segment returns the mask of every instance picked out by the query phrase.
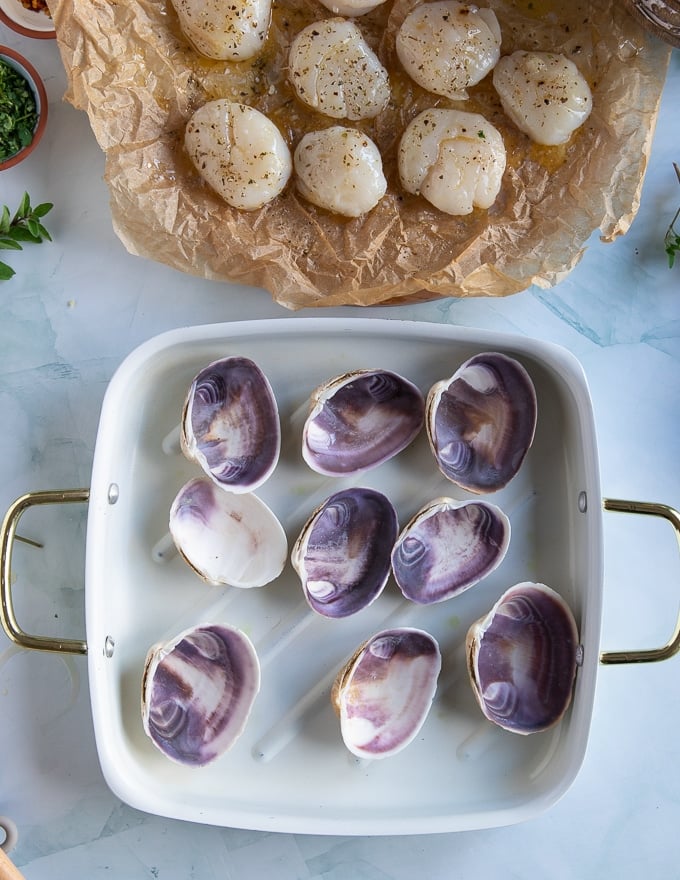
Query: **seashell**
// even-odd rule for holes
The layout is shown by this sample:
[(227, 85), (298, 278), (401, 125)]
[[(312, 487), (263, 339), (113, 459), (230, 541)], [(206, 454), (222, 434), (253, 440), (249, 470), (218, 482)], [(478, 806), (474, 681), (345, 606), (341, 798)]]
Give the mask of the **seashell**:
[(336, 476), (360, 473), (387, 461), (408, 446), (421, 429), (424, 417), (424, 397), (416, 386), (398, 374), (384, 370), (358, 370), (338, 376), (319, 386), (311, 396), (311, 409), (303, 429), (302, 456), (312, 469), (322, 474)]
[(177, 549), (191, 568), (208, 583), (246, 588), (263, 586), (278, 576), (282, 571), (288, 552), (286, 535), (280, 522), (270, 508), (255, 495), (226, 492), (206, 478), (193, 478), (181, 488), (171, 506), (169, 521), (170, 532)]
[(420, 629), (401, 627), (378, 632), (360, 646), (336, 678), (332, 688), (331, 701), (340, 719), (341, 734), (346, 747), (357, 757), (379, 759), (393, 755), (405, 748), (415, 737), (426, 720), (435, 694), (441, 666), (441, 655), (437, 641), (428, 633)]
[(381, 492), (368, 488), (351, 488), (334, 493), (317, 508), (302, 529), (291, 554), (291, 561), (301, 580), (306, 599), (312, 609), (323, 616), (333, 618), (347, 617), (368, 606), (380, 595), (390, 574), (390, 555), (398, 530), (397, 514), (391, 502)]
[(495, 505), (481, 501), (456, 501), (450, 498), (438, 498), (421, 508), (401, 532), (392, 550), (392, 568), (396, 582), (406, 598), (423, 605), (441, 602), (470, 588), (496, 568), (505, 556), (510, 538), (510, 523), (506, 515)]
[(515, 585), (504, 593), (488, 614), (470, 627), (466, 640), (469, 673), (474, 693), (485, 717), (506, 730), (521, 734), (540, 732), (554, 726), (564, 715), (571, 701), (579, 654), (578, 630), (571, 609), (559, 594), (544, 584), (526, 582)]
[(503, 488), (518, 471), (533, 440), (537, 414), (536, 392), (529, 374), (519, 362), (503, 354), (491, 352), (478, 354), (463, 363), (450, 379), (436, 383), (429, 391), (426, 404), (426, 421), (428, 438), (439, 469), (449, 479), (461, 487), (475, 493), (487, 493)]
[(280, 452), (281, 432), (277, 404), (268, 379), (253, 361), (245, 357), (233, 356), (213, 362), (200, 371), (191, 384), (184, 406), (181, 430), (181, 449), (190, 460), (195, 461), (213, 481), (232, 492), (249, 492), (260, 486), (270, 476), (277, 464)]
[(194, 767), (200, 767), (214, 760), (231, 747), (243, 731), (260, 687), (260, 665), (252, 644), (244, 633), (227, 625), (205, 624), (187, 629), (168, 642), (153, 646), (147, 654), (142, 681), (142, 718), (144, 730), (158, 749), (174, 762)]

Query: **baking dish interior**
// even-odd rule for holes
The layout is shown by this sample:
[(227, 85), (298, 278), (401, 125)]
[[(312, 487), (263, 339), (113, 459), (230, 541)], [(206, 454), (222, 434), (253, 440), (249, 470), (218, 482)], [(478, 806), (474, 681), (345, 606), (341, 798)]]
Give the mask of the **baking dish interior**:
[[(190, 328), (162, 334), (132, 352), (113, 377), (103, 405), (95, 452), (87, 533), (86, 616), (92, 709), (99, 757), (108, 784), (121, 799), (148, 812), (212, 824), (303, 833), (366, 834), (422, 833), (487, 827), (525, 820), (553, 804), (570, 787), (584, 756), (592, 710), (599, 643), (602, 576), (600, 492), (591, 404), (582, 369), (567, 351), (535, 340), (444, 326), (384, 319), (295, 318)], [(486, 497), (507, 512), (513, 529), (508, 554), (498, 569), (463, 595), (431, 607), (408, 605), (391, 579), (376, 603), (345, 620), (327, 620), (306, 610), (299, 582), (289, 560), (279, 578), (265, 587), (245, 590), (207, 586), (176, 555), (160, 564), (151, 552), (167, 532), (168, 512), (176, 492), (200, 470), (179, 453), (165, 454), (162, 442), (179, 423), (184, 399), (194, 374), (215, 359), (235, 353), (252, 358), (268, 376), (279, 404), (283, 444), (277, 469), (257, 493), (284, 524), (290, 548), (311, 511), (331, 493), (351, 483), (379, 488), (395, 503), (401, 527), (427, 500), (444, 495), (460, 499), (472, 497), (439, 475), (423, 431), (412, 445), (393, 460), (352, 480), (323, 477), (311, 471), (300, 458), (300, 435), (310, 393), (327, 378), (357, 368), (385, 368), (401, 373), (425, 391), (436, 381), (449, 376), (471, 354), (493, 350), (514, 356), (528, 369), (538, 392), (538, 421), (535, 439), (518, 475), (503, 490)], [(465, 668), (464, 643), (468, 625), (488, 611), (504, 589), (521, 581), (541, 581), (563, 594), (579, 624), (583, 653), (571, 708), (556, 729), (527, 737), (506, 732), (485, 721), (474, 699)], [(228, 753), (203, 769), (189, 769), (168, 761), (143, 733), (140, 710), (141, 676), (147, 649), (196, 623), (224, 621), (243, 629), (253, 640), (262, 661), (262, 686), (245, 733)], [(385, 760), (359, 761), (345, 749), (328, 695), (328, 682), (358, 645), (389, 622), (424, 628), (438, 639), (444, 660), (433, 707), (418, 737), (403, 752)]]

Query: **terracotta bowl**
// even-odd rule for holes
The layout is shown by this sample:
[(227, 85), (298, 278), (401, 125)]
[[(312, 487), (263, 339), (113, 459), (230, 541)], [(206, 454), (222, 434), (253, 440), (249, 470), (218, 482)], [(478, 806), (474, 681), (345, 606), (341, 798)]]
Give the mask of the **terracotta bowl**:
[(0, 20), (8, 27), (21, 35), (37, 39), (55, 39), (56, 35), (54, 22), (50, 16), (41, 10), (35, 10), (25, 7), (20, 0), (0, 0)]
[(38, 118), (31, 142), (15, 154), (4, 160), (0, 160), (0, 171), (8, 169), (16, 165), (30, 155), (36, 147), (41, 139), (47, 123), (48, 111), (48, 101), (44, 84), (40, 76), (30, 62), (16, 51), (6, 46), (0, 45), (0, 60), (12, 67), (22, 75), (28, 82), (35, 96)]

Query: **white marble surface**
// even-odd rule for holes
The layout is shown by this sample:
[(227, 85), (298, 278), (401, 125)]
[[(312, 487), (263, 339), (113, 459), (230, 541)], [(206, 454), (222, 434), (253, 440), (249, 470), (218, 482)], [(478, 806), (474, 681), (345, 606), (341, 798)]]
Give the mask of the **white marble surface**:
[[(680, 726), (679, 658), (659, 664), (600, 668), (588, 751), (577, 779), (559, 803), (531, 822), (500, 829), (438, 835), (370, 838), (272, 834), (191, 824), (143, 814), (119, 802), (106, 787), (97, 759), (85, 659), (19, 650), (0, 632), (0, 812), (16, 822), (20, 837), (11, 857), (29, 880), (66, 877), (170, 880), (230, 878), (405, 880), (412, 877), (625, 878), (678, 876), (680, 785), (677, 731)], [(228, 289), (128, 255), (112, 231), (101, 155), (84, 116), (62, 100), (66, 82), (55, 43), (21, 38), (0, 25), (0, 41), (24, 53), (44, 77), (50, 101), (50, 121), (44, 141), (28, 161), (0, 175), (0, 203), (13, 206), (27, 188), (35, 201), (55, 202), (47, 223), (55, 241), (8, 255), (18, 275), (0, 287), (0, 509), (29, 489), (88, 486), (100, 407), (107, 383), (121, 361), (138, 344), (164, 330), (191, 324), (259, 318), (291, 318), (262, 291)], [(662, 246), (663, 234), (680, 201), (672, 162), (680, 162), (680, 54), (674, 52), (638, 216), (627, 235), (606, 246), (594, 234), (582, 261), (567, 280), (551, 291), (533, 289), (503, 300), (444, 301), (395, 309), (342, 310), (342, 314), (416, 319), (519, 333), (559, 343), (579, 357), (590, 383), (597, 426), (602, 486), (606, 495), (680, 504), (680, 264), (670, 271)], [(679, 604), (680, 562), (671, 530), (666, 524), (606, 514), (603, 648), (649, 647), (667, 639)], [(83, 573), (85, 511), (64, 517), (35, 512), (30, 531), (49, 536), (46, 551), (16, 550), (15, 566), (23, 578), (17, 612), (24, 628), (62, 636), (84, 636)]]

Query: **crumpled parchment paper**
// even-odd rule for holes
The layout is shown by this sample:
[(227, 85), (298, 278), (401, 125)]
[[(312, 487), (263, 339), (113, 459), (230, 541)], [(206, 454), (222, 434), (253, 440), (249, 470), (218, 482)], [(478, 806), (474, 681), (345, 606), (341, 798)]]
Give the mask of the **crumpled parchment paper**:
[[(223, 95), (256, 106), (278, 123), (292, 150), (304, 132), (337, 123), (300, 105), (285, 77), (287, 45), (305, 24), (333, 15), (314, 0), (274, 0), (272, 27), (263, 53), (251, 63), (214, 62), (200, 57), (183, 36), (170, 0), (50, 0), (59, 48), (68, 78), (67, 101), (87, 113), (94, 134), (104, 153), (114, 229), (128, 251), (202, 277), (263, 287), (284, 307), (363, 305), (473, 295), (506, 296), (535, 284), (548, 288), (563, 279), (581, 258), (586, 240), (596, 228), (607, 242), (626, 232), (636, 214), (671, 49), (646, 32), (616, 0), (487, 0), (501, 23), (503, 55), (520, 48), (565, 52), (577, 65), (592, 86), (594, 107), (591, 116), (566, 147), (539, 148), (518, 132), (505, 117), (488, 77), (470, 91), (470, 101), (454, 103), (427, 93), (409, 81), (396, 59), (393, 35), (416, 0), (390, 0), (357, 21), (390, 73), (394, 98), (385, 112), (362, 126), (380, 147), (389, 187), (381, 203), (365, 217), (350, 220), (315, 208), (297, 195), (293, 180), (281, 196), (257, 212), (242, 212), (228, 206), (200, 179), (183, 150), (183, 132), (188, 117), (203, 102)], [(428, 106), (452, 106), (482, 113), (502, 132), (509, 155), (501, 192), (492, 208), (464, 217), (449, 217), (400, 189), (396, 166), (397, 142), (409, 119)]]

